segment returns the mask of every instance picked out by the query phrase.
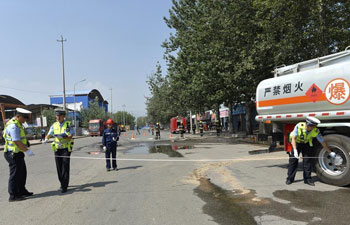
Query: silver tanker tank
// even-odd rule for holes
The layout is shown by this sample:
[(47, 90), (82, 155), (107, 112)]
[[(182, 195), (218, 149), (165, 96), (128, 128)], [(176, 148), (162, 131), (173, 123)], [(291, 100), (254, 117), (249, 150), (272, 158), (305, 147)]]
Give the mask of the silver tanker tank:
[(264, 80), (258, 85), (256, 95), (258, 115), (269, 115), (293, 113), (344, 110), (350, 110), (350, 104), (349, 98), (350, 94), (350, 49), (345, 51), (319, 58), (288, 66), (286, 66), (276, 69), (274, 78)]

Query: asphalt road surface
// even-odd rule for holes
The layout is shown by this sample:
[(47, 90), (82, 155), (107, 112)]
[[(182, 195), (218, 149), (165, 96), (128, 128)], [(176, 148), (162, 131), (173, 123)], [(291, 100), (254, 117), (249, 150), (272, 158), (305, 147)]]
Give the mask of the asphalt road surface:
[(118, 147), (118, 171), (106, 172), (104, 157), (100, 147), (101, 137), (89, 137), (76, 139), (71, 161), (70, 185), (67, 193), (61, 194), (53, 154), (49, 144), (32, 146), (35, 156), (26, 158), (28, 174), (27, 181), (27, 190), (35, 192), (34, 196), (20, 202), (8, 202), (7, 182), (8, 176), (8, 165), (4, 158), (0, 158), (0, 224), (145, 224), (319, 224), (349, 224), (350, 218), (348, 211), (350, 203), (348, 188), (340, 188), (321, 183), (313, 173), (316, 187), (306, 186), (302, 181), (302, 170), (297, 173), (296, 182), (289, 186), (285, 185), (286, 170), (288, 159), (284, 152), (249, 154), (250, 151), (265, 150), (266, 146), (232, 143), (230, 138), (202, 137), (185, 135), (185, 139), (180, 139), (177, 134), (170, 138), (168, 132), (162, 132), (162, 141), (156, 140), (147, 132), (141, 131), (141, 135), (136, 135), (132, 139), (132, 132), (127, 132), (126, 136), (122, 135)]

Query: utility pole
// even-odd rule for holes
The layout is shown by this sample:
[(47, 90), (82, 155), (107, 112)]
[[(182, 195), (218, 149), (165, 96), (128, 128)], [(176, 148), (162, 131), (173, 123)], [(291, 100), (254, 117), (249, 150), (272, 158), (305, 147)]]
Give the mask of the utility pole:
[(61, 40), (57, 40), (57, 42), (61, 42), (62, 50), (62, 60), (63, 82), (63, 110), (66, 111), (66, 101), (65, 86), (65, 76), (64, 61), (64, 44), (62, 44), (68, 40), (62, 38), (64, 37), (61, 35)]
[(113, 103), (112, 98), (112, 88), (108, 89), (111, 91), (111, 104), (110, 111), (112, 117), (113, 104), (112, 101)]

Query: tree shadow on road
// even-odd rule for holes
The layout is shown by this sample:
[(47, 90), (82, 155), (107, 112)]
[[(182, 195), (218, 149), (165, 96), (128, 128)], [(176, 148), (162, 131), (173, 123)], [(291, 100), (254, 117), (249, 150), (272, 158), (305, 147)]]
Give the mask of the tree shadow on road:
[(33, 195), (30, 199), (47, 197), (54, 196), (59, 196), (64, 195), (71, 194), (75, 192), (87, 192), (92, 190), (92, 188), (104, 187), (109, 184), (116, 183), (119, 181), (104, 181), (106, 182), (101, 182), (89, 183), (81, 185), (73, 185), (69, 186), (67, 192), (65, 193), (61, 193), (61, 190), (59, 190), (49, 191)]

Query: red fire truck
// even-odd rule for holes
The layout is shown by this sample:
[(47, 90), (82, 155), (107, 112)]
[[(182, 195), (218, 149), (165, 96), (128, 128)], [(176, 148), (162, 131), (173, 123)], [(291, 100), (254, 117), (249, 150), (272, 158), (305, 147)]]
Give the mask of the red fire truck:
[(178, 128), (181, 123), (182, 122), (185, 130), (187, 126), (187, 123), (186, 118), (176, 117), (174, 117), (170, 119), (170, 132), (173, 133), (179, 133), (179, 128)]

